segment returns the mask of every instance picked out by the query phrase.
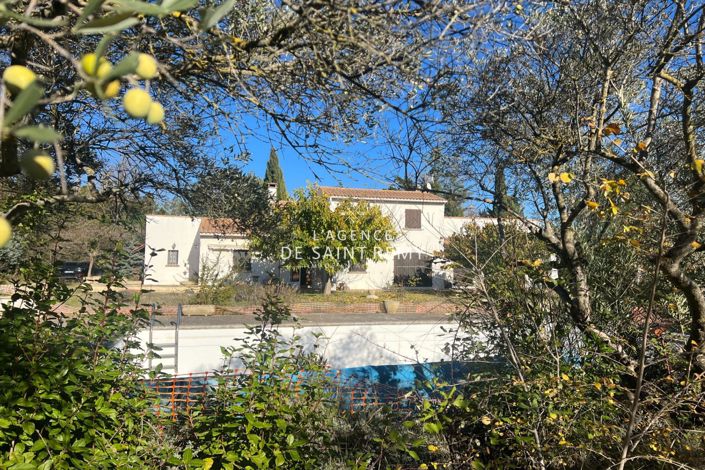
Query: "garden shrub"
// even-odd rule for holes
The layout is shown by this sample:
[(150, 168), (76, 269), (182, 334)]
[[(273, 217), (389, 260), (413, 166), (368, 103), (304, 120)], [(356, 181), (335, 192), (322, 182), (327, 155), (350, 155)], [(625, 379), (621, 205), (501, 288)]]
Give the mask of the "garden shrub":
[(256, 316), (259, 324), (247, 330), (242, 347), (222, 348), (227, 361), (236, 356), (248, 373), (231, 376), (232, 370), (225, 370), (216, 389), (203, 408), (195, 413), (188, 441), (193, 443), (195, 455), (217, 468), (318, 468), (331, 448), (330, 424), (337, 411), (331, 399), (331, 393), (324, 363), (316, 354), (305, 351), (295, 337), (292, 341), (283, 338), (276, 327), (290, 316), (289, 308), (274, 295), (268, 295)]
[[(90, 286), (83, 284), (73, 289), (58, 281), (50, 266), (30, 265), (22, 269), (25, 281), (16, 283), (12, 303), (5, 305), (0, 325), (0, 468), (22, 469), (101, 468), (113, 467), (134, 468), (158, 468), (165, 462), (169, 446), (157, 431), (159, 423), (152, 412), (153, 400), (142, 385), (143, 370), (139, 366), (139, 358), (129, 352), (133, 344), (129, 341), (120, 341), (131, 336), (147, 317), (144, 310), (135, 308), (126, 313), (120, 294), (114, 290), (119, 284), (114, 272), (106, 274), (107, 290), (99, 296), (90, 295)], [(83, 300), (80, 313), (68, 319), (53, 310), (73, 295), (77, 295)]]

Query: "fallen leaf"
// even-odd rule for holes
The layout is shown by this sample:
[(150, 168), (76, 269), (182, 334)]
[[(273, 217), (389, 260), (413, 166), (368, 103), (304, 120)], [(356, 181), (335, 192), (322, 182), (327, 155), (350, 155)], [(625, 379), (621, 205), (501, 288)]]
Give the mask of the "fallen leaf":
[(609, 199), (610, 205), (610, 209), (613, 215), (617, 215), (618, 211), (618, 208), (611, 199)]
[(595, 210), (599, 207), (599, 203), (598, 203), (594, 201), (586, 201), (586, 204), (588, 208), (592, 210)]

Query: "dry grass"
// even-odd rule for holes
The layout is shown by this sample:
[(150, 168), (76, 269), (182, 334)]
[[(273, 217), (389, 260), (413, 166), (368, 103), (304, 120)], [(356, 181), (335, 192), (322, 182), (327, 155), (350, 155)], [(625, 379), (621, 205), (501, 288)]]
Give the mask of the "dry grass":
[[(378, 302), (388, 300), (394, 300), (417, 303), (432, 301), (436, 301), (454, 296), (453, 292), (415, 289), (398, 289), (367, 291), (337, 291), (327, 295), (320, 293), (301, 293), (289, 288), (280, 289), (280, 293), (285, 302), (289, 303), (328, 302), (347, 304)], [(140, 304), (157, 304), (161, 306), (174, 306), (178, 304), (205, 304), (213, 302), (204, 301), (203, 297), (198, 295), (198, 286), (188, 290), (178, 289), (172, 292), (163, 290), (153, 291), (148, 291), (142, 294), (140, 300)], [(238, 306), (259, 304), (267, 289), (260, 285), (255, 286), (243, 284), (244, 285), (228, 286), (234, 291), (234, 295), (229, 295), (227, 300), (216, 302), (219, 306)], [(80, 307), (80, 300), (77, 295), (65, 302), (68, 306), (76, 308)], [(125, 292), (128, 303), (138, 291), (128, 288)], [(93, 296), (100, 296), (100, 292), (93, 292)]]

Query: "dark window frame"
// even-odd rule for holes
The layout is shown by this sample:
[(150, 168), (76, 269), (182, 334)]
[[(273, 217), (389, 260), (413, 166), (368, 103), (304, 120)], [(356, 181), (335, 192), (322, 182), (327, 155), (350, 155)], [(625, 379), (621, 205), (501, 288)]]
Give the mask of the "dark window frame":
[[(179, 250), (168, 250), (167, 253), (167, 266), (179, 266)], [(175, 257), (175, 261), (172, 261), (172, 255), (176, 256)]]
[[(233, 262), (233, 266), (237, 268), (243, 267), (243, 272), (252, 273), (252, 260), (251, 255), (249, 250), (241, 249), (232, 249)], [(244, 258), (245, 261), (244, 266), (238, 265)], [(244, 256), (237, 257), (239, 253), (244, 253)]]
[(290, 282), (300, 282), (301, 278), (300, 273), (301, 275), (301, 270), (297, 268), (295, 269), (290, 270), (289, 278)]

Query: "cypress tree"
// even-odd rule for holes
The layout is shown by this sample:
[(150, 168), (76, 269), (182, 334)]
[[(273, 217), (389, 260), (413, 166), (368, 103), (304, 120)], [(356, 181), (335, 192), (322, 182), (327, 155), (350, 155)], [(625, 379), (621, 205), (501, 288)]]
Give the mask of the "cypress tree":
[(268, 183), (272, 182), (277, 184), (277, 191), (276, 196), (277, 200), (281, 200), (288, 199), (288, 195), (285, 184), (283, 173), (280, 166), (278, 155), (275, 149), (272, 147), (270, 151), (269, 159), (267, 163), (264, 177), (264, 181)]

